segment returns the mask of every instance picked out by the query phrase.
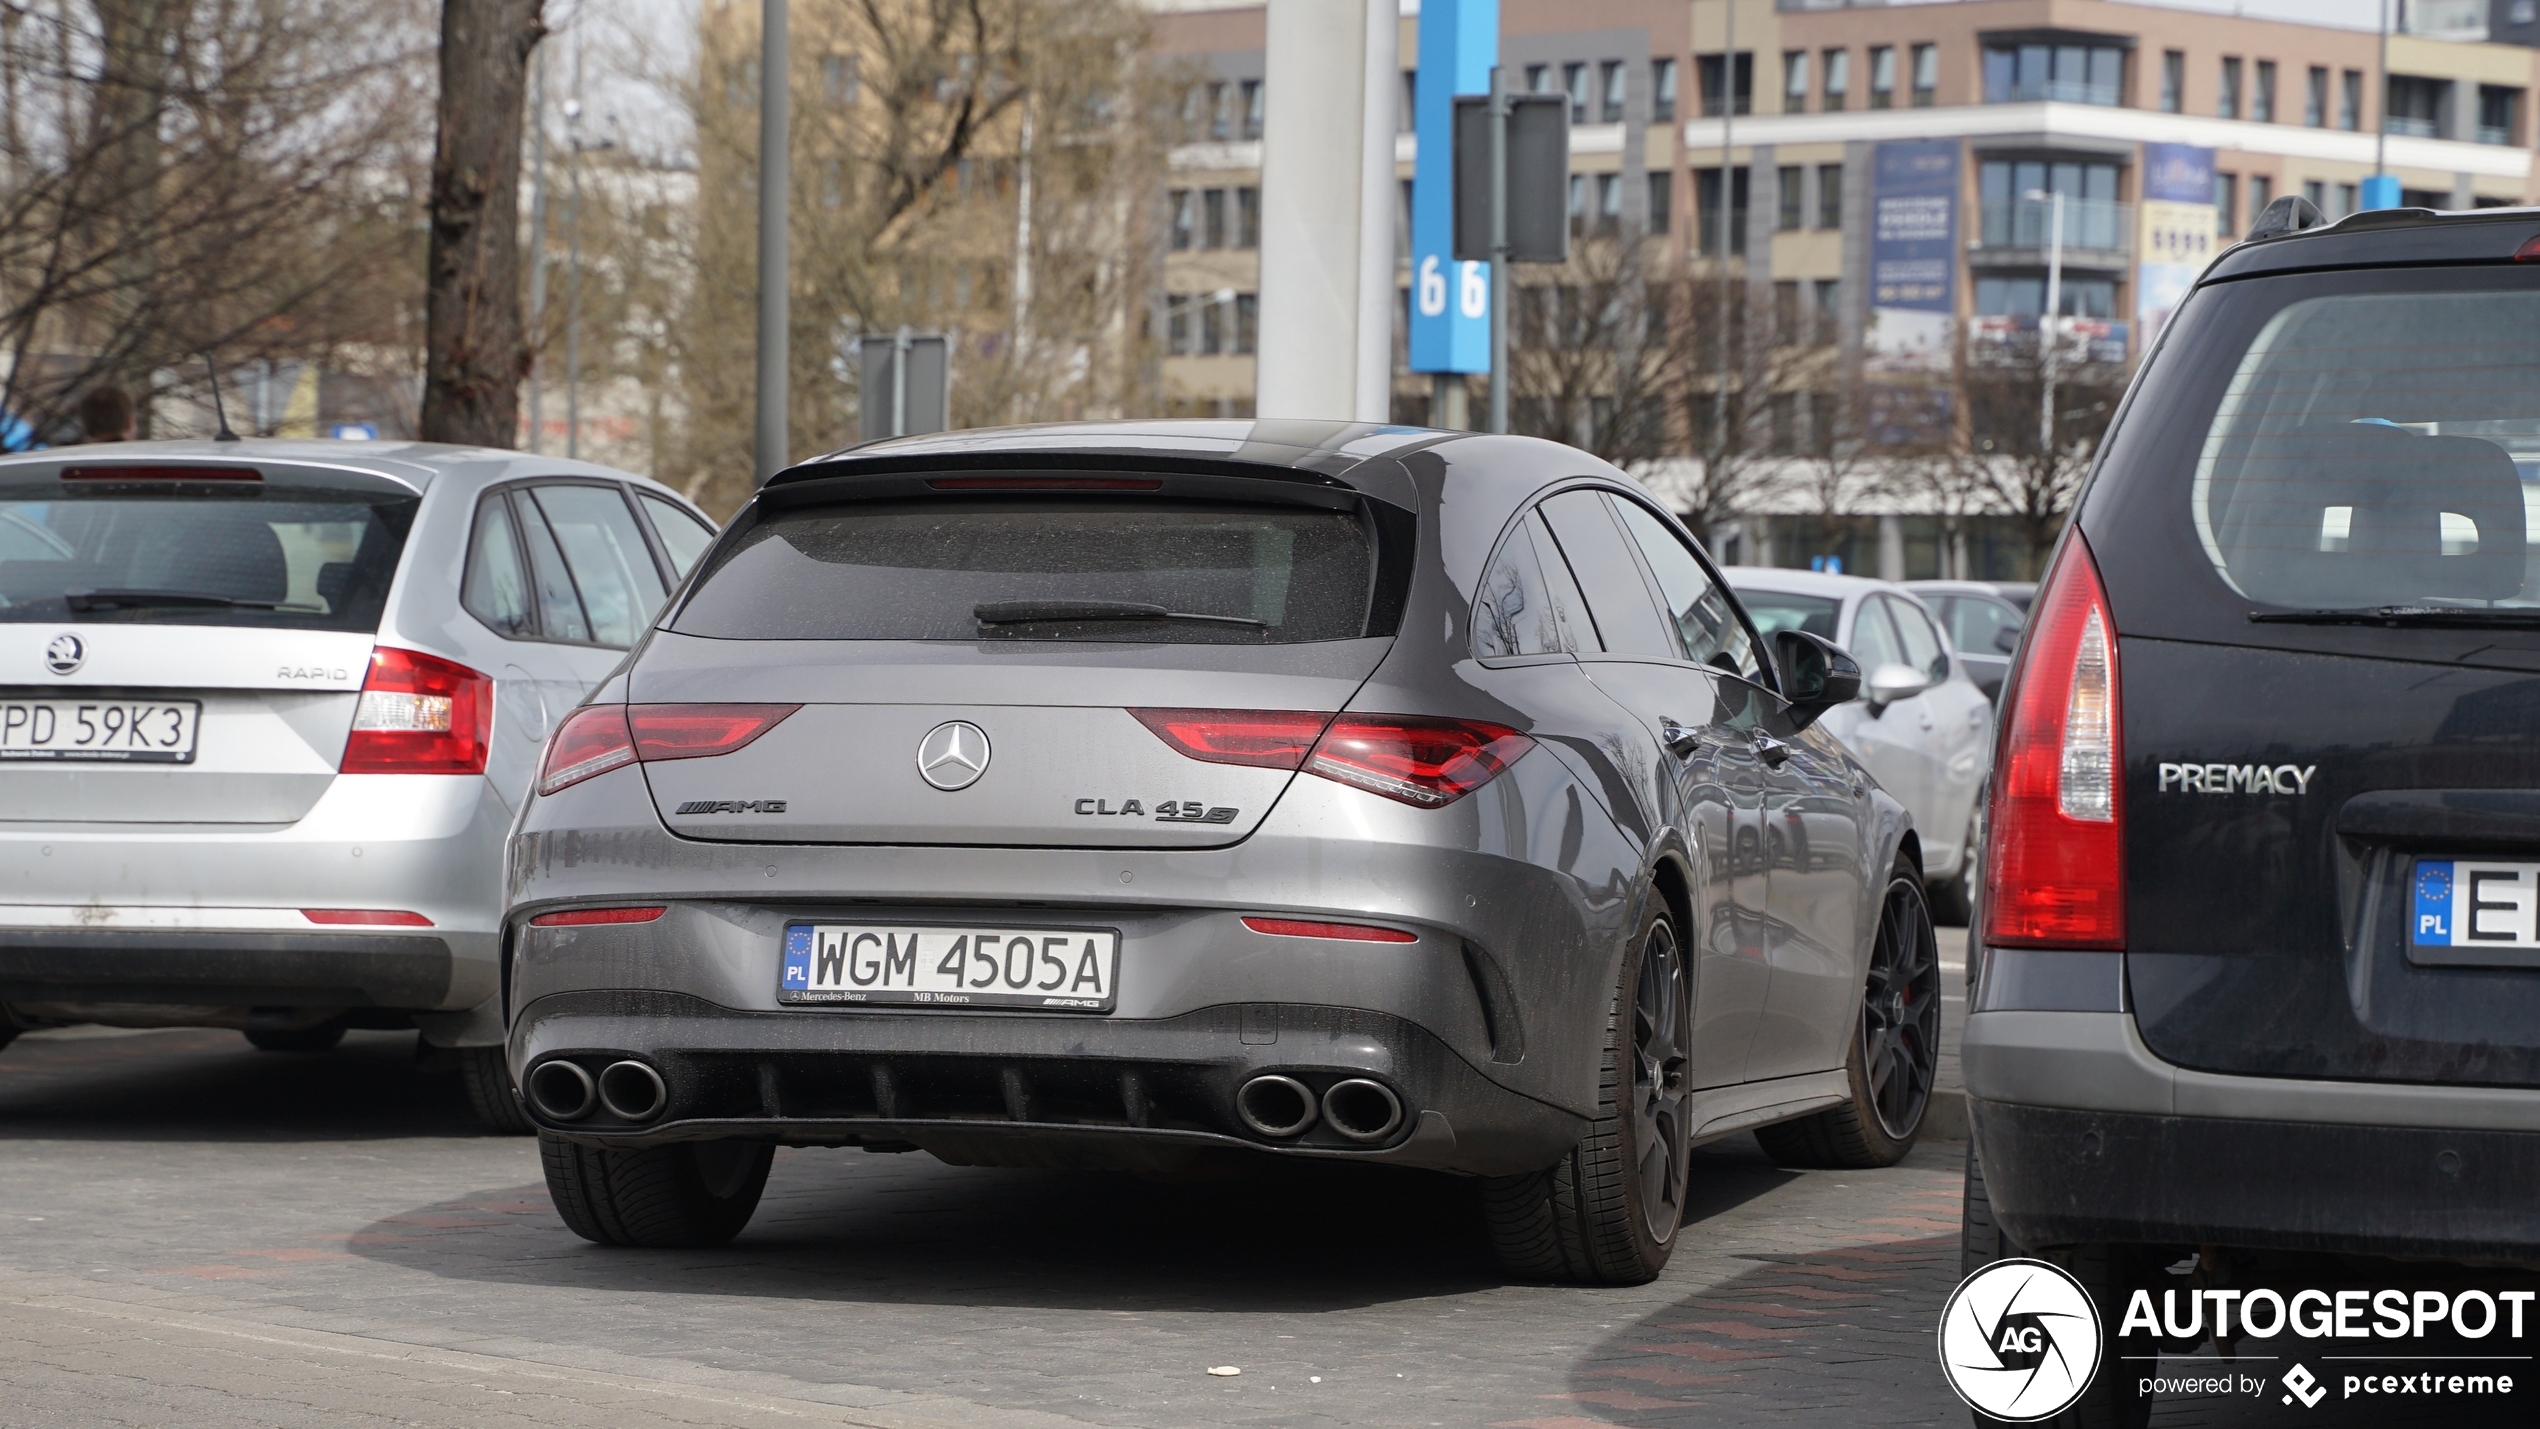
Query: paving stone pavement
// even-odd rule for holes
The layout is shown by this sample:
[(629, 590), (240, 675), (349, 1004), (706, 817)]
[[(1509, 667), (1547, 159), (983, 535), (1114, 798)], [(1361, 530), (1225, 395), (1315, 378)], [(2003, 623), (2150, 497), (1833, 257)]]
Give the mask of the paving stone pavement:
[[(760, 1216), (730, 1248), (693, 1254), (607, 1251), (579, 1241), (552, 1214), (529, 1140), (478, 1135), (452, 1081), (414, 1073), (410, 1036), (357, 1034), (332, 1055), (261, 1055), (227, 1032), (29, 1035), (0, 1057), (0, 1426), (460, 1425), (651, 1426), (836, 1423), (896, 1428), (1339, 1424), (1565, 1429), (1773, 1424), (1918, 1425), (1968, 1422), (1937, 1371), (1933, 1330), (1956, 1275), (1962, 1145), (1936, 1141), (1882, 1172), (1785, 1172), (1742, 1137), (1698, 1152), (1696, 1201), (1673, 1265), (1650, 1287), (1595, 1291), (1506, 1283), (1485, 1268), (1470, 1202), (1444, 1177), (1276, 1165), (1249, 1179), (1163, 1183), (1126, 1177), (945, 1167), (922, 1155), (781, 1151)], [(2243, 1404), (2165, 1406), (2162, 1425), (2254, 1423)]]

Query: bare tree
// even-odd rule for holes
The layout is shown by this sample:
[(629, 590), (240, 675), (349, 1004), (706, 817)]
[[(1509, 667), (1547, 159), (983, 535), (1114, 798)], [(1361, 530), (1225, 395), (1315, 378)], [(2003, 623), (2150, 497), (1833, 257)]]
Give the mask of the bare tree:
[(1670, 330), (1669, 366), (1678, 374), (1678, 411), (1692, 460), (1678, 465), (1670, 494), (1688, 526), (1706, 542), (1713, 527), (1746, 511), (1783, 464), (1776, 432), (1776, 406), (1829, 380), (1835, 353), (1815, 341), (1815, 324), (1781, 314), (1749, 294), (1743, 283), (1726, 295), (1714, 278), (1686, 278), (1675, 283), (1672, 304), (1680, 315)]
[(519, 385), (529, 370), (529, 349), (523, 335), (517, 204), (528, 59), (545, 32), (542, 0), (443, 0), (437, 137), (431, 176), (427, 286), (426, 379), (420, 431), (424, 439), (508, 448), (517, 435)]
[(2123, 390), (2124, 374), (2120, 364), (2087, 360), (2089, 355), (2068, 344), (2057, 361), (2051, 441), (2041, 423), (2049, 371), (2035, 341), (1994, 344), (1968, 351), (1960, 366), (1959, 393), (1965, 408), (1962, 439), (1954, 447), (1950, 480), (1966, 488), (1971, 502), (2012, 517), (2027, 548), (2027, 571), (2037, 575), (2071, 510)]
[(1626, 470), (1645, 472), (1676, 449), (1667, 406), (1679, 379), (1671, 361), (1683, 345), (1675, 328), (1686, 319), (1681, 284), (1654, 270), (1660, 255), (1641, 234), (1586, 237), (1575, 244), (1570, 262), (1546, 273), (1520, 269), (1510, 346), (1511, 427), (1522, 433), (1568, 443)]

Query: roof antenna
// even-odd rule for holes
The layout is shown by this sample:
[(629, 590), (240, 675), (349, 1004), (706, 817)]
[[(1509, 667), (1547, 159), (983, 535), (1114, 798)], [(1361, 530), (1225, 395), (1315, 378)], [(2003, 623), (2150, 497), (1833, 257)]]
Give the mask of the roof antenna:
[(213, 438), (214, 442), (237, 442), (242, 439), (232, 430), (227, 422), (218, 382), (217, 370), (210, 355), (207, 351), (203, 355), (206, 363), (210, 389), (216, 415), (217, 430)]

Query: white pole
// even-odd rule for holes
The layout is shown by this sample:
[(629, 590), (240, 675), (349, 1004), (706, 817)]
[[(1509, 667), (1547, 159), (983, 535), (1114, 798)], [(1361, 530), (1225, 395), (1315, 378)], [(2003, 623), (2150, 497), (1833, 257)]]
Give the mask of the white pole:
[(787, 0), (763, 0), (760, 110), (757, 331), (755, 383), (754, 469), (760, 482), (788, 464), (789, 298), (788, 188), (789, 170), (789, 85)]
[[(1033, 164), (1036, 133), (1034, 107), (1028, 95), (1023, 106), (1020, 128), (1012, 290), (1011, 342), (1014, 362), (1018, 368), (1031, 361), (1031, 344), (1028, 326), (1033, 294)], [(1013, 398), (1012, 420), (1023, 420), (1025, 396), (1019, 383)]]
[(541, 350), (546, 303), (546, 275), (544, 265), (544, 243), (547, 224), (545, 169), (546, 151), (544, 121), (546, 46), (541, 46), (534, 52), (530, 109), (532, 192), (529, 253), (529, 331), (532, 337), (528, 383), (528, 450), (534, 454), (541, 452), (543, 399)]
[(2058, 352), (2057, 334), (2060, 327), (2060, 274), (2063, 240), (2065, 194), (2058, 190), (2047, 196), (2050, 204), (2049, 256), (2044, 311), (2039, 322), (2043, 377), (2040, 425), (2041, 455), (2053, 452), (2056, 446), (2055, 411)]
[[(1266, 10), (1260, 323), (1256, 364), (1256, 413), (1263, 418), (1351, 419), (1361, 411), (1362, 291), (1366, 285), (1367, 95), (1370, 8), (1385, 10), (1390, 24), (1398, 0), (1281, 0)], [(1385, 317), (1390, 321), (1390, 244), (1388, 240)], [(1385, 171), (1391, 173), (1388, 123)]]
[(1398, 188), (1395, 157), (1399, 76), (1399, 6), (1396, 0), (1365, 0), (1364, 113), (1361, 138), (1358, 253), (1359, 265), (1354, 416), (1360, 422), (1383, 423), (1390, 420), (1397, 263), (1393, 240)]

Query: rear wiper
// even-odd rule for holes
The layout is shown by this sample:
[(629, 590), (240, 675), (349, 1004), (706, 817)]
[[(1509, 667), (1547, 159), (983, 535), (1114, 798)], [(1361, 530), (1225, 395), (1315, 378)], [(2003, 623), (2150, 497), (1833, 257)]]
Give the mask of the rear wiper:
[(2540, 629), (2540, 607), (2502, 608), (2392, 605), (2376, 607), (2254, 612), (2247, 616), (2251, 623), (2335, 625), (2380, 625), (2390, 627), (2489, 627)]
[(170, 590), (130, 589), (86, 589), (65, 591), (64, 598), (69, 611), (90, 612), (132, 608), (232, 608), (271, 610), (281, 608), (281, 603), (237, 598), (212, 593)]
[(982, 626), (1074, 621), (1166, 621), (1223, 624), (1267, 629), (1267, 623), (1254, 618), (1175, 611), (1160, 605), (1142, 602), (1101, 600), (1014, 600), (977, 603), (973, 615)]

